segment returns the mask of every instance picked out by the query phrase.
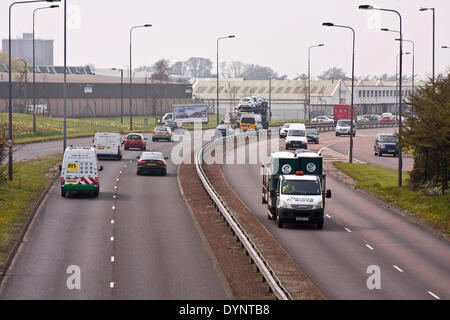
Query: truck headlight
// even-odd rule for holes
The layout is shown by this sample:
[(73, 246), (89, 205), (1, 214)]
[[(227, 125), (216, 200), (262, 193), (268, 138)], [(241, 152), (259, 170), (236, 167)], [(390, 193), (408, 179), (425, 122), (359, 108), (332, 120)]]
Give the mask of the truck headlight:
[(289, 204), (285, 202), (280, 202), (279, 207), (280, 208), (288, 209), (292, 209), (292, 205)]
[(314, 205), (313, 208), (314, 209), (322, 209), (323, 207), (323, 203), (321, 200), (320, 202)]

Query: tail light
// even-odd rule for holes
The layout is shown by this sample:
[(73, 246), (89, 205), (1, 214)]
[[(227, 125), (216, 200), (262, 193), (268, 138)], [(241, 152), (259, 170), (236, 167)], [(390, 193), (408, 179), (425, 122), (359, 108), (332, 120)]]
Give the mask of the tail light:
[(167, 131), (166, 134), (169, 135), (171, 134)]
[(145, 164), (147, 162), (143, 160), (141, 160), (137, 163), (141, 164)]
[(155, 133), (157, 132), (153, 131), (152, 134), (155, 135)]
[(119, 145), (118, 147), (118, 153), (122, 152), (121, 151), (121, 147)]
[(61, 185), (65, 185), (65, 180), (62, 176), (61, 181)]
[(166, 163), (163, 161), (157, 161), (157, 164), (161, 164), (163, 165)]

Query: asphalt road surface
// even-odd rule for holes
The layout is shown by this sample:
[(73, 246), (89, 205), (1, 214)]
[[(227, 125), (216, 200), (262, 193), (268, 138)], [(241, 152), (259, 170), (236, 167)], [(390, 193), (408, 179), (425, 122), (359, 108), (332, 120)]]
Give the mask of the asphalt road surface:
[[(254, 213), (260, 221), (274, 236), (325, 295), (328, 299), (425, 299), (450, 299), (450, 246), (448, 242), (437, 238), (423, 228), (370, 200), (363, 195), (349, 188), (330, 176), (327, 177), (327, 187), (333, 191), (333, 198), (327, 201), (325, 224), (323, 231), (292, 225), (288, 228), (279, 229), (274, 222), (267, 219), (267, 208), (261, 203), (260, 164), (224, 164), (223, 169), (230, 184), (242, 200)], [(381, 289), (368, 290), (367, 281), (372, 274), (367, 273), (369, 266), (379, 266), (381, 273)], [(248, 155), (258, 153), (255, 143), (248, 146), (239, 148), (237, 152), (243, 152), (246, 147)]]
[[(353, 158), (369, 164), (391, 169), (398, 169), (398, 158), (390, 155), (384, 155), (381, 157), (374, 155), (374, 149), (373, 149), (376, 136), (379, 133), (396, 133), (397, 128), (378, 128), (374, 129), (369, 129), (357, 130), (357, 134), (353, 141), (354, 144), (353, 149)], [(350, 140), (349, 136), (342, 136), (336, 137), (334, 132), (328, 132), (324, 133), (320, 133), (320, 145), (310, 144), (307, 147), (316, 151), (325, 146), (344, 155), (349, 155), (349, 150)], [(402, 171), (412, 171), (414, 160), (409, 154), (403, 154), (403, 162)]]
[[(61, 197), (58, 181), (54, 184), (39, 210), (33, 223), (0, 290), (0, 299), (228, 299), (226, 293), (178, 188), (175, 165), (168, 161), (168, 176), (136, 176), (136, 158), (140, 151), (125, 151), (123, 161), (100, 161), (105, 168), (101, 175), (101, 192), (98, 199), (87, 197)], [(52, 152), (58, 153), (62, 142), (48, 142), (41, 144), (24, 146), (18, 154), (32, 152), (32, 156), (42, 156)], [(81, 290), (69, 290), (66, 283), (71, 274), (66, 273), (69, 266), (77, 266), (81, 272)], [(149, 148), (155, 151), (161, 151), (168, 156), (175, 143), (149, 143)], [(77, 139), (73, 145), (90, 145), (91, 139)]]

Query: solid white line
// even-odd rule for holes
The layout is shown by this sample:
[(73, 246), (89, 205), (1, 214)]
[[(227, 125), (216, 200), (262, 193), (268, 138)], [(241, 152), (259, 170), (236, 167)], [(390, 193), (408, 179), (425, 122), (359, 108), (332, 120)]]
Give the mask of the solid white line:
[(429, 291), (428, 290), (428, 294), (429, 294), (435, 298), (436, 299), (440, 300), (440, 297), (434, 294), (433, 292)]
[(350, 233), (352, 232), (350, 229), (346, 228), (344, 229)]
[(366, 243), (366, 247), (370, 249), (370, 250), (374, 250), (374, 248), (367, 244)]
[(400, 272), (404, 272), (402, 269), (395, 265), (392, 266)]

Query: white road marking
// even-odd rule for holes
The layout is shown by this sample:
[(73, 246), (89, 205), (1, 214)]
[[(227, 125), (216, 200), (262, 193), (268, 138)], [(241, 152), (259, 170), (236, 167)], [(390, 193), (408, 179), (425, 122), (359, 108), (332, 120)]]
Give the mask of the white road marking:
[(330, 215), (326, 214), (326, 216), (327, 218), (332, 219), (332, 217)]
[(113, 199), (116, 199), (118, 197), (115, 195), (113, 195)]
[(119, 181), (119, 178), (117, 178), (116, 181)]
[(112, 206), (112, 210), (115, 210), (117, 208), (114, 206)]
[(433, 292), (429, 291), (428, 290), (428, 294), (429, 294), (435, 298), (436, 299), (440, 300), (440, 297), (434, 294)]
[(122, 172), (124, 171), (120, 171), (120, 174), (124, 173)]
[(114, 224), (115, 222), (115, 220), (111, 220), (111, 224)]
[(112, 235), (110, 238), (111, 243), (112, 242), (114, 241), (114, 237)]
[(366, 247), (370, 249), (370, 250), (374, 250), (374, 248), (367, 244), (366, 243)]
[(344, 229), (350, 233), (352, 232), (350, 229), (346, 228)]
[(114, 263), (115, 261), (115, 257), (113, 256), (111, 256), (111, 262)]
[(110, 287), (111, 289), (114, 288), (115, 284), (114, 282), (110, 282)]
[(402, 269), (395, 265), (393, 265), (394, 268), (400, 272), (404, 272)]
[(114, 189), (117, 189), (119, 187), (115, 186), (114, 185)]

